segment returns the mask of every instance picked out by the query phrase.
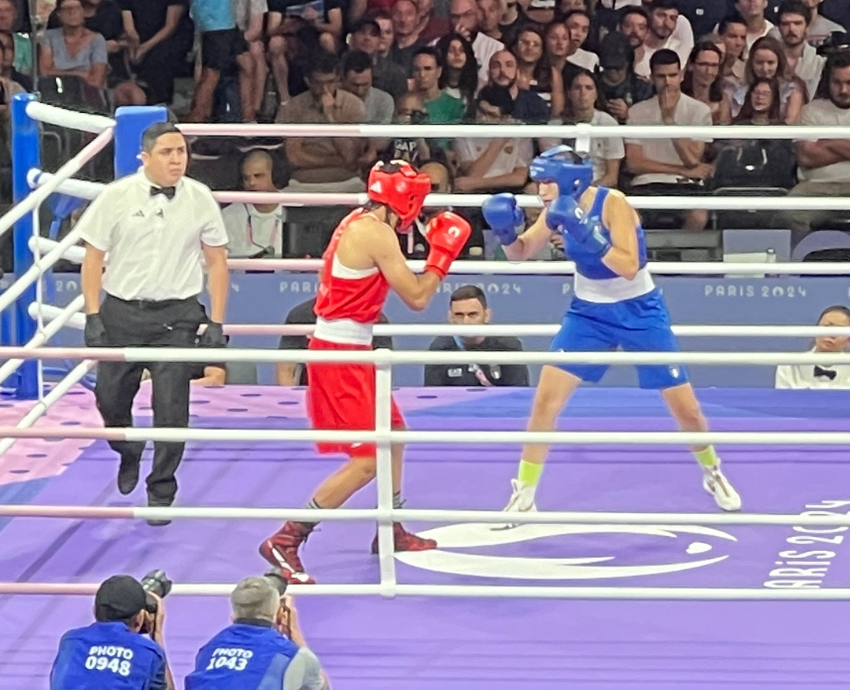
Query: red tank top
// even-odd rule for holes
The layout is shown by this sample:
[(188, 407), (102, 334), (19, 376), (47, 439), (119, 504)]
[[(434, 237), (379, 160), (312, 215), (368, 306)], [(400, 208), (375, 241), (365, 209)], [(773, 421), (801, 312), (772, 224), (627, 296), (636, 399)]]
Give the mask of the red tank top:
[(354, 273), (353, 277), (344, 277), (333, 273), (334, 258), (339, 241), (352, 222), (364, 216), (367, 212), (363, 209), (356, 209), (342, 220), (333, 235), (328, 246), (323, 255), (323, 264), (320, 274), (319, 288), (314, 310), (318, 317), (327, 321), (346, 319), (362, 324), (371, 325), (377, 323), (388, 294), (390, 285), (378, 269), (360, 277), (355, 274), (364, 272), (342, 267), (344, 271)]

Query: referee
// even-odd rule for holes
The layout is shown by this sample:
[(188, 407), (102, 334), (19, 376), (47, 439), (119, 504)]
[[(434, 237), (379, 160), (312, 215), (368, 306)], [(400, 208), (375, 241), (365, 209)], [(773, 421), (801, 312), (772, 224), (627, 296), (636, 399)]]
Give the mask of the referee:
[[(172, 123), (157, 123), (143, 133), (141, 158), (143, 166), (138, 172), (109, 184), (77, 223), (86, 246), (81, 275), (86, 314), (85, 341), (88, 347), (223, 347), (226, 343), (222, 329), (229, 286), (226, 246), (228, 240), (219, 207), (207, 186), (185, 176), (189, 154), (184, 136)], [(188, 427), (190, 381), (196, 364), (157, 361), (153, 362), (100, 362), (95, 389), (97, 406), (106, 427), (132, 427), (132, 406), (146, 368), (152, 378), (152, 402), (154, 427)], [(177, 488), (175, 474), (184, 453), (184, 442), (155, 442), (153, 467), (147, 479), (148, 506), (165, 507), (173, 504)], [(129, 494), (137, 486), (144, 442), (113, 441), (109, 444), (120, 456), (118, 487), (121, 494)], [(203, 288), (202, 258), (207, 263), (210, 318), (197, 298)], [(197, 333), (201, 324), (208, 324), (199, 340)], [(157, 526), (169, 521), (148, 521)]]

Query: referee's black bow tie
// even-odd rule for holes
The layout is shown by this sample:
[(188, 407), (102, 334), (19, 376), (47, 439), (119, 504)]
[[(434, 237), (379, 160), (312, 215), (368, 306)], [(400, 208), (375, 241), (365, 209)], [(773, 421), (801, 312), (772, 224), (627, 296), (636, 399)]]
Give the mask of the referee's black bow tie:
[(833, 370), (825, 369), (821, 367), (816, 365), (814, 368), (814, 377), (825, 377), (831, 380), (835, 379), (837, 373)]
[(165, 196), (170, 200), (174, 197), (176, 191), (176, 187), (161, 187), (151, 186), (150, 192), (151, 199), (157, 195), (161, 194)]

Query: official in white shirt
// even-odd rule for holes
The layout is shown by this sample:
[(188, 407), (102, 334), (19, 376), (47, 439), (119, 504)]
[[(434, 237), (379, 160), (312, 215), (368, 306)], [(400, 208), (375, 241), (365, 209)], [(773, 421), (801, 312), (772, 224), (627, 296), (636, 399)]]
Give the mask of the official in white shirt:
[[(86, 246), (81, 275), (86, 314), (85, 342), (89, 347), (194, 347), (224, 347), (223, 325), (229, 284), (226, 247), (227, 237), (219, 208), (208, 187), (184, 176), (188, 161), (187, 144), (182, 134), (171, 123), (158, 123), (145, 130), (142, 142), (142, 170), (108, 185), (77, 223)], [(132, 427), (132, 406), (145, 368), (151, 372), (153, 419), (155, 427), (188, 427), (189, 418), (189, 382), (196, 364), (157, 362), (100, 362), (95, 391), (97, 405), (106, 427)], [(146, 480), (149, 506), (170, 506), (178, 489), (175, 474), (183, 455), (183, 442), (156, 443), (152, 470)], [(115, 441), (109, 445), (121, 455), (118, 484), (121, 494), (128, 494), (137, 486), (144, 442)], [(207, 263), (210, 318), (197, 298), (203, 288), (202, 259)], [(198, 341), (199, 325), (208, 324)], [(149, 521), (153, 524), (165, 524), (169, 521)], [(106, 293), (101, 305), (101, 290)]]
[[(810, 365), (781, 365), (776, 368), (775, 389), (850, 389), (850, 364), (839, 364), (830, 366)], [(839, 336), (824, 336), (815, 339), (815, 345), (811, 352), (822, 353), (836, 353), (836, 359), (841, 359), (850, 342), (850, 338)], [(819, 326), (846, 327), (850, 326), (850, 309), (844, 306), (837, 305), (829, 307), (822, 312), (817, 322)]]
[[(228, 254), (235, 258), (282, 258), (284, 245), (283, 239), (284, 225), (286, 216), (284, 207), (279, 204), (252, 204), (234, 203), (225, 208), (222, 214), (228, 238)], [(246, 157), (242, 166), (242, 186), (245, 191), (274, 193), (279, 191), (275, 186), (273, 180), (273, 159), (268, 152), (261, 150), (254, 150)]]

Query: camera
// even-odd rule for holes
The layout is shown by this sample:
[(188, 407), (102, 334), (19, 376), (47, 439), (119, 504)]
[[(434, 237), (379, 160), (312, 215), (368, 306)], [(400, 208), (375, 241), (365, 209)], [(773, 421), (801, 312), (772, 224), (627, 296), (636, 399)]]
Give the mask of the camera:
[[(146, 574), (140, 581), (145, 592), (154, 594), (160, 598), (164, 598), (170, 593), (173, 583), (162, 569), (155, 569)], [(158, 611), (158, 602), (153, 596), (146, 596), (145, 610), (154, 617)]]
[(270, 581), (276, 588), (280, 597), (284, 596), (287, 590), (288, 582), (281, 572), (279, 568), (272, 568), (264, 574), (264, 577)]
[(841, 53), (850, 53), (850, 34), (843, 32), (832, 32), (827, 37), (823, 43), (817, 49), (817, 54), (828, 58)]

